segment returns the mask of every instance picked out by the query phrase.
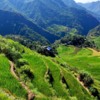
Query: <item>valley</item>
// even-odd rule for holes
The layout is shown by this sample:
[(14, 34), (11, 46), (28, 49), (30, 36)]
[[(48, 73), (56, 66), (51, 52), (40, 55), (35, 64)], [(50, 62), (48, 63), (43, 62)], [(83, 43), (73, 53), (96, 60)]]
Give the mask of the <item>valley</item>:
[(77, 3), (73, 0), (14, 0), (0, 0), (0, 100), (100, 100), (100, 30), (99, 7), (99, 1), (86, 4)]

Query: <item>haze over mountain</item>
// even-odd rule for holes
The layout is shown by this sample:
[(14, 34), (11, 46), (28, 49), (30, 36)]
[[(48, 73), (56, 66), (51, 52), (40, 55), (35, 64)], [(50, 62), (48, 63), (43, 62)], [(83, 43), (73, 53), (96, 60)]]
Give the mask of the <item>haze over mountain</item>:
[[(87, 12), (85, 10), (81, 9), (80, 8), (74, 1), (75, 0), (66, 0), (68, 1), (64, 0), (32, 0), (28, 1), (24, 0), (23, 1), (19, 0), (6, 0), (7, 2), (3, 4), (3, 2), (1, 6), (3, 6), (7, 3), (7, 5), (9, 1), (9, 5), (11, 4), (10, 8), (11, 7), (14, 7), (15, 10), (21, 13), (30, 18), (38, 25), (46, 29), (50, 28), (51, 27), (53, 26), (51, 25), (60, 25), (72, 28), (76, 28), (79, 32), (81, 34), (86, 35), (90, 29), (91, 29), (100, 23), (91, 15)], [(8, 5), (8, 12), (9, 10), (11, 11)], [(4, 8), (5, 7), (0, 7), (0, 8)], [(1, 0), (2, 2), (4, 1), (2, 0)], [(92, 19), (92, 23), (91, 21)]]
[(95, 1), (97, 2), (84, 3), (80, 3), (80, 5), (93, 13), (95, 17), (96, 16), (100, 21), (100, 1)]

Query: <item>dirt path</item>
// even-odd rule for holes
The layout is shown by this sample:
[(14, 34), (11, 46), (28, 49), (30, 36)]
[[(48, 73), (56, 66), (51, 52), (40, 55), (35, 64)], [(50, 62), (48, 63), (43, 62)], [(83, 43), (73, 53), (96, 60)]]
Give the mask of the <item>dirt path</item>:
[(88, 49), (91, 50), (93, 52), (93, 56), (100, 56), (100, 52), (97, 51), (91, 48)]
[(25, 83), (20, 81), (20, 78), (16, 75), (15, 70), (14, 63), (10, 61), (9, 62), (11, 67), (10, 70), (12, 74), (19, 82), (23, 88), (27, 91), (28, 95), (28, 100), (33, 100), (35, 98), (35, 94), (32, 93), (32, 92)]

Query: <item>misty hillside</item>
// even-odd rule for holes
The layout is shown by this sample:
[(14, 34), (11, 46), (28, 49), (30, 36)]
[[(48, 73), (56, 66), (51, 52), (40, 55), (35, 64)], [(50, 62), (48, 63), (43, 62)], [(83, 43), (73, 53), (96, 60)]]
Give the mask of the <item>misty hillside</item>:
[(100, 1), (95, 1), (97, 2), (87, 3), (83, 3), (85, 4), (80, 3), (79, 5), (80, 5), (88, 10), (93, 13), (93, 15), (97, 17), (99, 20), (100, 22)]

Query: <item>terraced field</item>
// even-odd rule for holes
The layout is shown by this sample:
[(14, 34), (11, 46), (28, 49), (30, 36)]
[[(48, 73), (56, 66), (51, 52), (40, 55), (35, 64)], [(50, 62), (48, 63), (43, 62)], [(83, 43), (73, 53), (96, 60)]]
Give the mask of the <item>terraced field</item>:
[[(18, 100), (21, 100), (22, 98), (25, 100), (27, 100), (27, 93), (20, 82), (24, 84), (34, 95), (35, 93), (35, 100), (95, 100), (94, 98), (89, 92), (79, 81), (75, 75), (66, 67), (64, 67), (60, 64), (66, 64), (74, 68), (75, 67), (81, 70), (85, 70), (89, 72), (93, 77), (95, 80), (95, 86), (99, 88), (99, 81), (100, 83), (99, 76), (99, 67), (96, 67), (99, 65), (98, 60), (99, 62), (99, 57), (96, 57), (92, 56), (92, 51), (87, 49), (77, 49), (74, 47), (70, 47), (60, 46), (58, 49), (59, 54), (58, 56), (54, 58), (41, 55), (25, 47), (18, 43), (11, 40), (3, 39), (4, 40), (0, 40), (0, 44), (1, 52), (6, 54), (5, 55), (3, 54), (0, 55), (0, 87), (4, 92), (3, 94), (6, 99), (7, 97), (7, 100), (13, 100), (13, 98), (18, 98)], [(15, 64), (14, 67), (14, 73), (17, 75), (18, 79), (16, 79), (12, 73), (11, 73), (9, 60), (13, 60), (11, 61)], [(85, 66), (86, 65), (88, 65), (92, 67), (90, 68)], [(97, 65), (95, 67), (94, 63), (94, 61)], [(88, 60), (91, 62), (91, 66), (90, 63), (86, 60)], [(84, 63), (84, 67), (83, 64), (82, 66), (78, 64), (82, 64)], [(7, 50), (9, 50), (9, 52), (4, 52)], [(2, 98), (1, 94), (0, 92), (0, 97)], [(3, 48), (3, 52), (2, 50)]]
[(85, 71), (89, 73), (93, 78), (95, 81), (95, 88), (96, 86), (99, 90), (100, 92), (100, 57), (99, 52), (96, 51), (92, 49), (88, 48), (81, 48), (83, 49), (76, 48), (72, 46), (67, 47), (62, 45), (63, 46), (58, 47), (58, 51), (60, 53), (58, 53), (59, 55), (56, 59), (60, 62), (66, 63), (69, 67), (70, 66), (75, 69), (75, 68), (81, 70), (81, 71)]
[(65, 99), (70, 100), (92, 100), (92, 98), (88, 92), (77, 80), (72, 73), (67, 70), (68, 69), (61, 67), (56, 61), (54, 57), (54, 59), (50, 57), (46, 57), (36, 53), (31, 53), (29, 54), (24, 54), (23, 57), (25, 59), (28, 61), (31, 69), (34, 74), (34, 79), (31, 83), (31, 87), (34, 87), (33, 90), (37, 95), (36, 94), (36, 99), (39, 99), (40, 97), (39, 95), (41, 94), (41, 98), (44, 100), (44, 99), (49, 100), (49, 99), (52, 100), (57, 99), (57, 100), (59, 99), (64, 100), (62, 99), (67, 100)]

